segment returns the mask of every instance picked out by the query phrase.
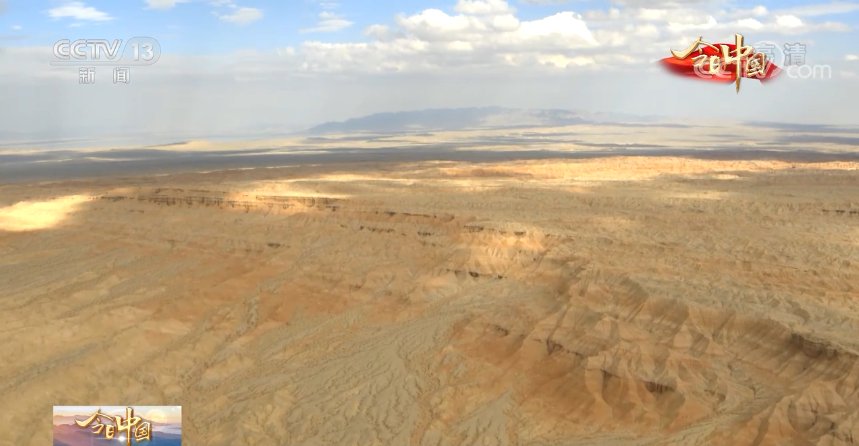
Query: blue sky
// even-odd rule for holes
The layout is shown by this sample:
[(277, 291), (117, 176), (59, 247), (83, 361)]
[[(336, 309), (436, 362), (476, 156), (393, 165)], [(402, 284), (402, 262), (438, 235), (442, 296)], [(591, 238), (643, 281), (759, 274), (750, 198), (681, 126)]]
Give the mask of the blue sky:
[[(411, 0), (392, 2), (321, 2), (308, 0), (286, 1), (270, 1), (248, 0), (233, 3), (240, 8), (252, 8), (261, 12), (261, 17), (248, 24), (237, 24), (222, 20), (218, 17), (230, 14), (231, 7), (205, 1), (190, 1), (178, 3), (173, 7), (157, 9), (148, 6), (146, 1), (116, 1), (96, 0), (81, 2), (9, 0), (7, 4), (6, 15), (0, 15), (0, 27), (7, 36), (16, 36), (5, 43), (9, 46), (47, 45), (59, 38), (142, 35), (155, 37), (166, 47), (179, 52), (209, 53), (251, 48), (262, 50), (297, 44), (308, 39), (327, 41), (339, 39), (361, 39), (363, 28), (371, 24), (390, 22), (395, 14), (407, 11), (418, 11), (426, 7), (426, 2)], [(50, 9), (77, 3), (104, 13), (111, 18), (106, 20), (92, 19), (77, 19), (73, 17), (50, 18)], [(326, 12), (339, 16), (352, 24), (330, 31), (308, 32), (319, 24), (321, 15)], [(436, 2), (437, 7), (450, 7), (456, 2)]]
[[(182, 53), (207, 54), (245, 49), (265, 50), (298, 45), (303, 41), (314, 40), (329, 42), (366, 40), (365, 29), (373, 24), (392, 24), (398, 14), (413, 14), (429, 8), (452, 11), (457, 1), (341, 1), (304, 0), (282, 1), (240, 0), (233, 1), (181, 0), (171, 7), (153, 7), (145, 0), (34, 1), (24, 0), (6, 0), (5, 14), (0, 15), (0, 35), (4, 35), (3, 46), (25, 46), (48, 45), (60, 38), (152, 36), (158, 39), (166, 50)], [(625, 2), (577, 1), (510, 2), (520, 20), (533, 20), (567, 10), (577, 11), (606, 10), (614, 6), (623, 7)], [(807, 2), (796, 0), (754, 2), (773, 11), (811, 5), (847, 5), (851, 2)], [(815, 17), (834, 19), (852, 25), (859, 23), (859, 9), (841, 8), (849, 12), (835, 12)], [(260, 17), (245, 23), (229, 22), (222, 18), (238, 8), (258, 11)], [(321, 24), (320, 13), (342, 21), (325, 30), (310, 31)], [(74, 5), (67, 16), (52, 18), (51, 11)], [(660, 1), (642, 2), (632, 3), (658, 8)], [(75, 9), (84, 11), (79, 18), (70, 13)], [(700, 10), (707, 11), (706, 3)]]
[[(283, 1), (241, 0), (0, 0), (0, 102), (0, 140), (73, 137), (77, 135), (151, 133), (187, 137), (221, 134), (247, 136), (296, 130), (326, 121), (379, 112), (442, 107), (495, 106), (568, 109), (627, 114), (654, 114), (673, 119), (764, 119), (773, 121), (859, 123), (859, 32), (859, 0), (779, 1), (687, 0), (529, 0), (369, 1), (305, 0)], [(673, 78), (658, 68), (657, 60), (703, 36), (707, 42), (729, 41), (735, 32), (744, 34), (748, 42), (805, 43), (808, 66), (825, 70), (810, 77), (787, 76), (766, 86), (747, 80), (740, 95), (730, 95), (730, 88)], [(59, 39), (129, 39), (137, 35), (157, 38), (163, 55), (154, 66), (134, 69), (129, 86), (111, 85), (108, 72), (99, 71), (94, 85), (79, 85), (77, 70), (51, 66), (51, 47)], [(76, 122), (84, 106), (91, 119), (86, 123)]]

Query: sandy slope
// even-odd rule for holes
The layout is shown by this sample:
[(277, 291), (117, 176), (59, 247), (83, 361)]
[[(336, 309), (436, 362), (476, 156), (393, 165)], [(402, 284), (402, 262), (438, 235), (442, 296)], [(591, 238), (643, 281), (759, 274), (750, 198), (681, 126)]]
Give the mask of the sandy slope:
[[(49, 443), (51, 404), (182, 404), (188, 445), (336, 445), (809, 444), (831, 445), (859, 443), (859, 165), (708, 161), (673, 158), (609, 158), (589, 161), (329, 166), (0, 187), (0, 342), (0, 445), (39, 445)], [(22, 228), (21, 208), (54, 213)]]

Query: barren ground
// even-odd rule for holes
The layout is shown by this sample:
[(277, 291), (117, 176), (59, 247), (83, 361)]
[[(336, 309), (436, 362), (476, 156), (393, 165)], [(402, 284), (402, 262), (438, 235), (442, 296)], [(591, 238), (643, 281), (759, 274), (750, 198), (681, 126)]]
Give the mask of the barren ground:
[(843, 162), (709, 161), (665, 156), (521, 161), (473, 164), (460, 162), (365, 163), (0, 186), (0, 406), (0, 445), (44, 445), (50, 441), (51, 405), (134, 404), (182, 404), (185, 441), (193, 445), (464, 445), (689, 444), (840, 445), (859, 441), (859, 164)]

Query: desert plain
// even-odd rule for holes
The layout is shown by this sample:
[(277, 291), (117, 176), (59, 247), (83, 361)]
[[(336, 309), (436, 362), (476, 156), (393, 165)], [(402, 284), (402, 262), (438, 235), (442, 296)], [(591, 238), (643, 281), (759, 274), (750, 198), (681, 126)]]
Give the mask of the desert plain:
[[(279, 166), (223, 167), (142, 175), (122, 174), (55, 179), (19, 177), (0, 186), (0, 446), (49, 444), (52, 405), (182, 405), (184, 442), (191, 445), (844, 445), (859, 443), (859, 167), (852, 144), (831, 135), (819, 138), (807, 154), (753, 152), (776, 137), (764, 131), (745, 146), (705, 156), (660, 146), (661, 154), (626, 151), (650, 143), (629, 128), (578, 129), (524, 129), (409, 136), (414, 147), (438, 140), (495, 155), (482, 158), (381, 156), (343, 161), (333, 157)], [(387, 139), (348, 138), (358, 153), (404, 150), (401, 135)], [(348, 139), (322, 138), (284, 142), (319, 151), (334, 150)], [(625, 151), (573, 156), (585, 140), (589, 149), (622, 143)], [(153, 150), (223, 150), (228, 148), (200, 142)], [(689, 130), (666, 131), (683, 148), (698, 138)], [(540, 156), (495, 156), (524, 146)], [(712, 147), (734, 140), (711, 137)]]

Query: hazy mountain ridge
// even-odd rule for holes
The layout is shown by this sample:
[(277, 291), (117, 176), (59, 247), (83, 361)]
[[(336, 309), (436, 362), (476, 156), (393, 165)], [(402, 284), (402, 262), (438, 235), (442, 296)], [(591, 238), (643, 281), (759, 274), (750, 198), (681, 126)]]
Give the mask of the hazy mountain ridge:
[(306, 132), (313, 134), (338, 133), (432, 131), (498, 128), (528, 126), (559, 126), (591, 123), (631, 121), (640, 122), (653, 120), (645, 117), (614, 114), (590, 113), (561, 109), (520, 109), (500, 107), (474, 107), (470, 108), (448, 108), (378, 113), (368, 115), (343, 121), (329, 122), (312, 127)]
[[(856, 126), (760, 121), (723, 121), (717, 122), (692, 118), (680, 124), (656, 115), (640, 115), (624, 113), (590, 112), (566, 109), (527, 109), (500, 107), (468, 107), (464, 108), (439, 108), (376, 113), (340, 121), (330, 121), (315, 126), (298, 134), (369, 133), (412, 133), (426, 131), (444, 131), (563, 126), (586, 124), (629, 126), (633, 127), (658, 125), (665, 127), (678, 127), (720, 125), (742, 125), (757, 127), (781, 129), (785, 131), (816, 134), (821, 133), (854, 134), (859, 130)], [(856, 140), (851, 140), (847, 143), (854, 144)]]

